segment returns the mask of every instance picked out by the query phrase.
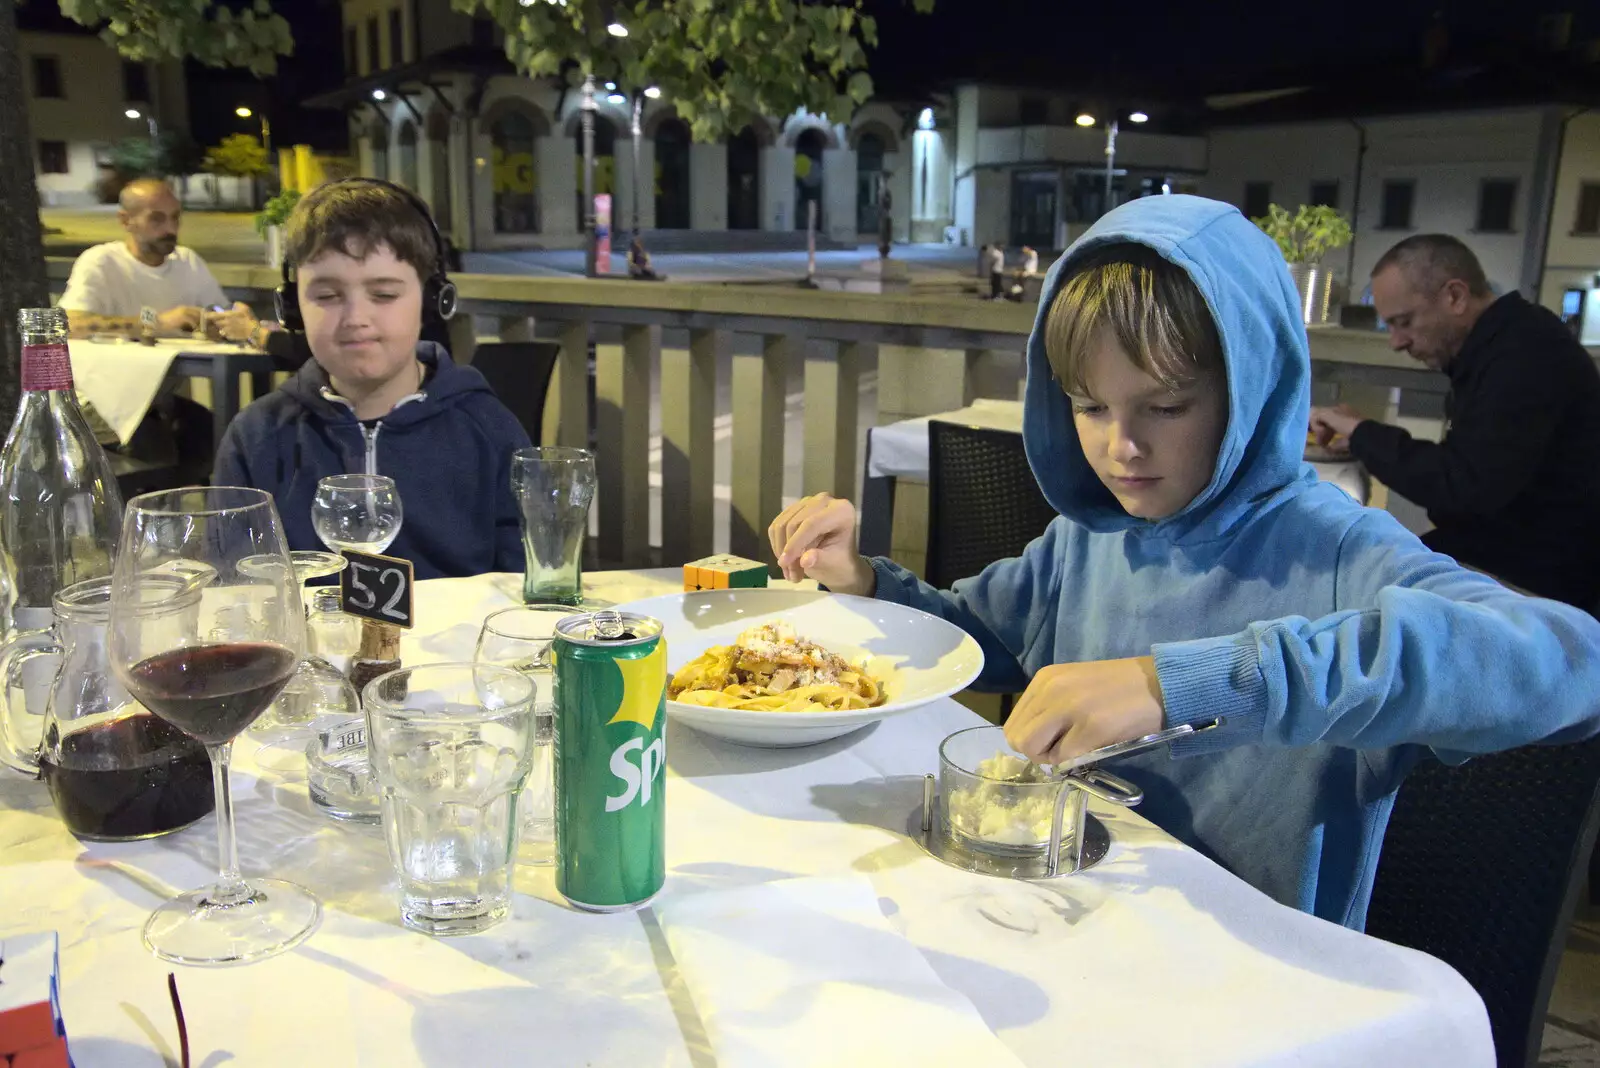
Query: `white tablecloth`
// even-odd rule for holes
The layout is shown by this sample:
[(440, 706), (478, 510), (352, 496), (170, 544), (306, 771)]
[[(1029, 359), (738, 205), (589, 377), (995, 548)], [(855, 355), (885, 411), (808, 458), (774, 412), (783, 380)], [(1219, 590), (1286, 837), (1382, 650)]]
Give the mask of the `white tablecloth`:
[[(887, 920), (1024, 1063), (1035, 1065), (1493, 1065), (1489, 1026), (1480, 999), (1454, 971), (1430, 957), (1380, 942), (1277, 905), (1132, 813), (1101, 810), (1114, 839), (1108, 858), (1091, 872), (1049, 883), (1019, 883), (956, 871), (929, 859), (903, 832), (942, 737), (977, 720), (956, 702), (942, 701), (837, 741), (789, 751), (740, 748), (669, 726), (668, 879), (661, 906), (698, 894), (805, 876), (868, 876)], [(253, 744), (239, 745), (234, 787), (244, 871), (292, 878), (316, 890), (326, 906), (322, 927), (297, 950), (252, 966), (219, 970), (177, 969), (195, 1065), (713, 1065), (716, 1058), (694, 998), (652, 910), (597, 917), (560, 905), (548, 867), (519, 867), (513, 919), (480, 936), (435, 940), (400, 928), (392, 876), (378, 830), (334, 824), (311, 811), (304, 786), (255, 769)], [(138, 934), (148, 911), (173, 889), (202, 885), (214, 870), (213, 822), (147, 843), (81, 844), (62, 830), (41, 783), (0, 777), (0, 936), (44, 928), (61, 932), (62, 1007), (79, 1068), (171, 1064), (176, 1037), (161, 964), (142, 950)], [(407, 662), (470, 656), (481, 616), (513, 600), (519, 576), (421, 582), (416, 603), (424, 628), (404, 639)], [(675, 572), (592, 575), (592, 594), (616, 602), (672, 589)]]
[(134, 342), (72, 340), (69, 344), (76, 389), (80, 399), (89, 401), (123, 442), (128, 441), (161, 390), (173, 362), (179, 355), (201, 355), (218, 352), (238, 352), (240, 346), (192, 339), (159, 339), (153, 347)]
[[(994, 399), (979, 399), (968, 407), (944, 413), (901, 421), (869, 429), (869, 446), (868, 477), (895, 477), (926, 483), (930, 464), (927, 425), (931, 419), (1021, 433), (1023, 418), (1022, 402)], [(1358, 465), (1354, 463), (1317, 463), (1310, 464), (1320, 479), (1332, 482), (1364, 504), (1367, 491)]]

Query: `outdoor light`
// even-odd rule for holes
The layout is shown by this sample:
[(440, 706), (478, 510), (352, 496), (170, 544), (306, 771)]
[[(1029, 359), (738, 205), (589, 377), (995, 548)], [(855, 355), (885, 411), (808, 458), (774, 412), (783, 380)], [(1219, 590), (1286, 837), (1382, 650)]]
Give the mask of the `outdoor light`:
[(244, 106), (240, 106), (235, 109), (235, 114), (241, 118), (248, 118), (252, 117), (252, 110), (248, 107)]
[(609, 91), (615, 91), (617, 87), (615, 82), (607, 81), (605, 84), (605, 89)]
[(608, 102), (615, 104), (621, 104), (626, 102), (626, 97), (620, 93), (613, 92), (607, 96)]
[(125, 111), (125, 116), (130, 119), (137, 119), (141, 117), (140, 111), (130, 108)]
[(650, 99), (656, 99), (660, 98), (662, 94), (659, 87), (652, 86), (647, 88), (643, 91), (645, 96)]
[(922, 130), (931, 130), (935, 128), (935, 119), (932, 107), (924, 107), (919, 114), (917, 122), (918, 128)]
[(1147, 113), (1140, 111), (1132, 111), (1129, 116), (1129, 121), (1137, 124), (1147, 122), (1149, 118)]
[(607, 26), (608, 33), (616, 37), (628, 37), (628, 31), (625, 26), (617, 22), (613, 22)]
[(382, 89), (374, 89), (372, 92), (372, 99), (380, 102), (386, 99), (386, 92)]
[(1080, 127), (1090, 127), (1095, 125), (1096, 121), (1093, 115), (1085, 112), (1078, 115), (1075, 120), (1076, 124)]

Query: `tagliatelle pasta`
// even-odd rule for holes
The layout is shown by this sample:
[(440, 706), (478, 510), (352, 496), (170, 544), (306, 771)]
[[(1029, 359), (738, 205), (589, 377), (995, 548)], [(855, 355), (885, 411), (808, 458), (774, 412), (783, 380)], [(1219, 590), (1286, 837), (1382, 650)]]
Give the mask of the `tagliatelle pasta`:
[(676, 701), (695, 705), (754, 711), (795, 712), (834, 711), (872, 708), (886, 701), (880, 681), (865, 670), (813, 642), (797, 637), (792, 627), (782, 622), (753, 627), (741, 633), (733, 645), (713, 647), (676, 672), (669, 686), (669, 696)]

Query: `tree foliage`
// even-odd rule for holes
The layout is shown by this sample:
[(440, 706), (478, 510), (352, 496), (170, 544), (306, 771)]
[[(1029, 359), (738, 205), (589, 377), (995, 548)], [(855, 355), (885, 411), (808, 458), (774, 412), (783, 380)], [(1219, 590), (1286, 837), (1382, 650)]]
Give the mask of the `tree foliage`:
[(272, 169), (268, 155), (258, 137), (245, 133), (235, 133), (227, 136), (217, 145), (207, 149), (203, 160), (202, 169), (211, 174), (239, 177), (252, 177), (270, 174)]
[[(505, 31), (507, 55), (519, 70), (531, 76), (563, 75), (575, 85), (588, 73), (603, 81), (615, 81), (624, 93), (656, 86), (691, 128), (695, 139), (705, 141), (736, 131), (763, 115), (787, 116), (799, 109), (843, 121), (872, 94), (866, 51), (877, 44), (877, 29), (862, 0), (569, 0), (451, 0), (456, 9), (468, 13), (485, 10)], [(931, 11), (935, 0), (909, 0), (919, 12)], [(627, 29), (626, 37), (614, 36), (608, 28), (615, 23)]]
[(141, 61), (192, 58), (213, 67), (242, 67), (261, 77), (275, 73), (278, 57), (292, 54), (293, 43), (288, 20), (273, 12), (270, 0), (255, 0), (247, 6), (233, 7), (207, 0), (60, 0), (60, 10), (69, 18), (91, 28), (99, 27), (102, 39), (126, 58)]

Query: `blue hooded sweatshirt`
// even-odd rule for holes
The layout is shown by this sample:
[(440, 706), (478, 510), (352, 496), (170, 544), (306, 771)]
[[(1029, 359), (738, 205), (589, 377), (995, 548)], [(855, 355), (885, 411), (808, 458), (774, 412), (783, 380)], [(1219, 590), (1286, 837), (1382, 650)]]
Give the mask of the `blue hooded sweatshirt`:
[[(1522, 596), (1429, 550), (1386, 512), (1362, 508), (1303, 464), (1310, 384), (1308, 341), (1288, 272), (1273, 242), (1231, 206), (1188, 195), (1135, 200), (1104, 216), (1052, 267), (1027, 352), (1024, 436), (1032, 471), (1060, 517), (1016, 559), (1000, 561), (948, 591), (935, 590), (888, 560), (874, 560), (878, 596), (939, 614), (969, 631), (985, 650), (984, 689), (1021, 691), (1035, 672), (1051, 664), (1153, 655), (1169, 726), (1226, 717), (1223, 728), (1118, 762), (1116, 769), (1145, 790), (1142, 814), (1280, 902), (1359, 930), (1363, 925), (1383, 834), (1400, 782), (1427, 746), (1448, 762), (1529, 742), (1577, 740), (1600, 728), (1600, 623), (1574, 607)], [(1185, 270), (1202, 292), (1219, 330), (1226, 367), (1230, 416), (1210, 484), (1172, 517), (1152, 522), (1127, 514), (1095, 475), (1079, 443), (1068, 398), (1052, 376), (1043, 339), (1048, 309), (1075, 259), (1114, 241), (1140, 243)]]
[(273, 493), (292, 550), (325, 549), (313, 528), (311, 514), (317, 483), (324, 476), (347, 473), (384, 474), (394, 479), (404, 508), (401, 532), (385, 553), (412, 560), (417, 579), (474, 575), (494, 571), (522, 572), (524, 563), (518, 509), (510, 488), (511, 453), (530, 444), (527, 434), (477, 370), (456, 365), (440, 345), (420, 341), (416, 354), (428, 371), (422, 390), (403, 399), (385, 417), (364, 424), (356, 419), (351, 405), (330, 390), (326, 373), (313, 359), (277, 390), (249, 405), (228, 427), (216, 458), (212, 484), (252, 486)]

